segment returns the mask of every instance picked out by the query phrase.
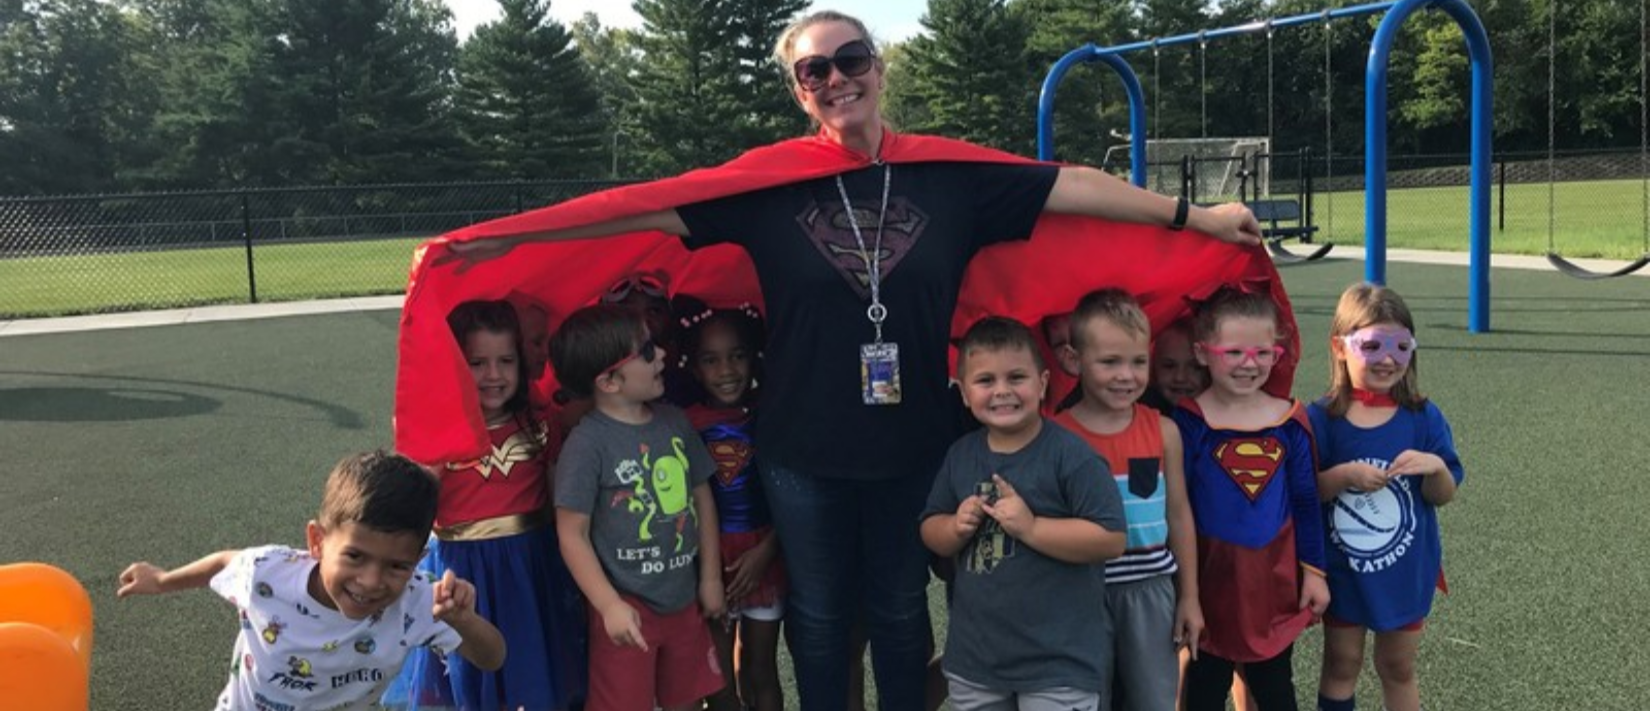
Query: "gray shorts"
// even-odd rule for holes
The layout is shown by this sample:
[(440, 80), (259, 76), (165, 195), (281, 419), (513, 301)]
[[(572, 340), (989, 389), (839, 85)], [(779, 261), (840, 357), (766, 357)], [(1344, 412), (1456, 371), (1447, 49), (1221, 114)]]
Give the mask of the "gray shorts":
[(1180, 679), (1178, 651), (1173, 639), (1177, 594), (1172, 575), (1160, 575), (1148, 579), (1106, 586), (1107, 604), (1112, 623), (1113, 638), (1114, 710), (1119, 711), (1173, 711)]
[(1104, 711), (1100, 706), (1101, 701), (1099, 693), (1066, 687), (1059, 687), (1031, 692), (1016, 692), (996, 690), (975, 684), (947, 672), (950, 706), (955, 711)]

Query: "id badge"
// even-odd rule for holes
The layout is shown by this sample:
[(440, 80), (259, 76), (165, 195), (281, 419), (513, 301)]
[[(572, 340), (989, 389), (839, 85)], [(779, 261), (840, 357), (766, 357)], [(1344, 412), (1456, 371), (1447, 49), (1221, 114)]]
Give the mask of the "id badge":
[(860, 346), (863, 402), (868, 405), (895, 405), (901, 403), (901, 387), (899, 369), (898, 343), (880, 342)]

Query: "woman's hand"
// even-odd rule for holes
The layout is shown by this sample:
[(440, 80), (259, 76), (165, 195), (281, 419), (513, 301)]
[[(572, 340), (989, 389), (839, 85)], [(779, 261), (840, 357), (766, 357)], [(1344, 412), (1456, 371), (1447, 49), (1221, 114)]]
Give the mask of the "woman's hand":
[(434, 267), (456, 262), (458, 263), (457, 273), (462, 274), (477, 264), (503, 256), (511, 251), (519, 242), (513, 238), (492, 238), (448, 243), (448, 253), (440, 256), (433, 262)]
[(1241, 203), (1234, 202), (1207, 208), (1193, 208), (1187, 225), (1198, 231), (1203, 232), (1226, 242), (1243, 245), (1259, 245), (1262, 238), (1260, 224), (1248, 207)]

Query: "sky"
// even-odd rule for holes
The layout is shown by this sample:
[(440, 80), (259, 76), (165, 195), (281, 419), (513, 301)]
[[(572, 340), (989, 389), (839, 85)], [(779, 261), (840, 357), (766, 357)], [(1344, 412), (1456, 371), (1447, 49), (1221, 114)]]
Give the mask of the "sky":
[[(832, 9), (861, 18), (878, 39), (884, 42), (902, 41), (922, 31), (919, 19), (926, 11), (927, 0), (826, 0), (813, 2), (811, 10)], [(639, 27), (641, 21), (627, 0), (551, 0), (551, 14), (564, 24), (570, 24), (586, 12), (595, 11), (604, 26)], [(446, 0), (454, 14), (459, 37), (465, 40), (477, 25), (497, 18), (499, 14), (497, 0)]]

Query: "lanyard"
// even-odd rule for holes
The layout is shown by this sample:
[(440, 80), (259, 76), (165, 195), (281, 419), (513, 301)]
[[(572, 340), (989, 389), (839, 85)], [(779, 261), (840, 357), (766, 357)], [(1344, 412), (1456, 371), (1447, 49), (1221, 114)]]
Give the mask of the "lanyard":
[(857, 243), (859, 252), (867, 267), (871, 303), (865, 311), (875, 330), (877, 344), (882, 342), (882, 326), (887, 316), (887, 307), (880, 302), (880, 283), (881, 279), (880, 264), (882, 256), (882, 240), (891, 185), (891, 166), (884, 163), (884, 183), (875, 242), (873, 251), (868, 252), (852, 205), (848, 197), (843, 180), (840, 174), (836, 176), (836, 184)]

